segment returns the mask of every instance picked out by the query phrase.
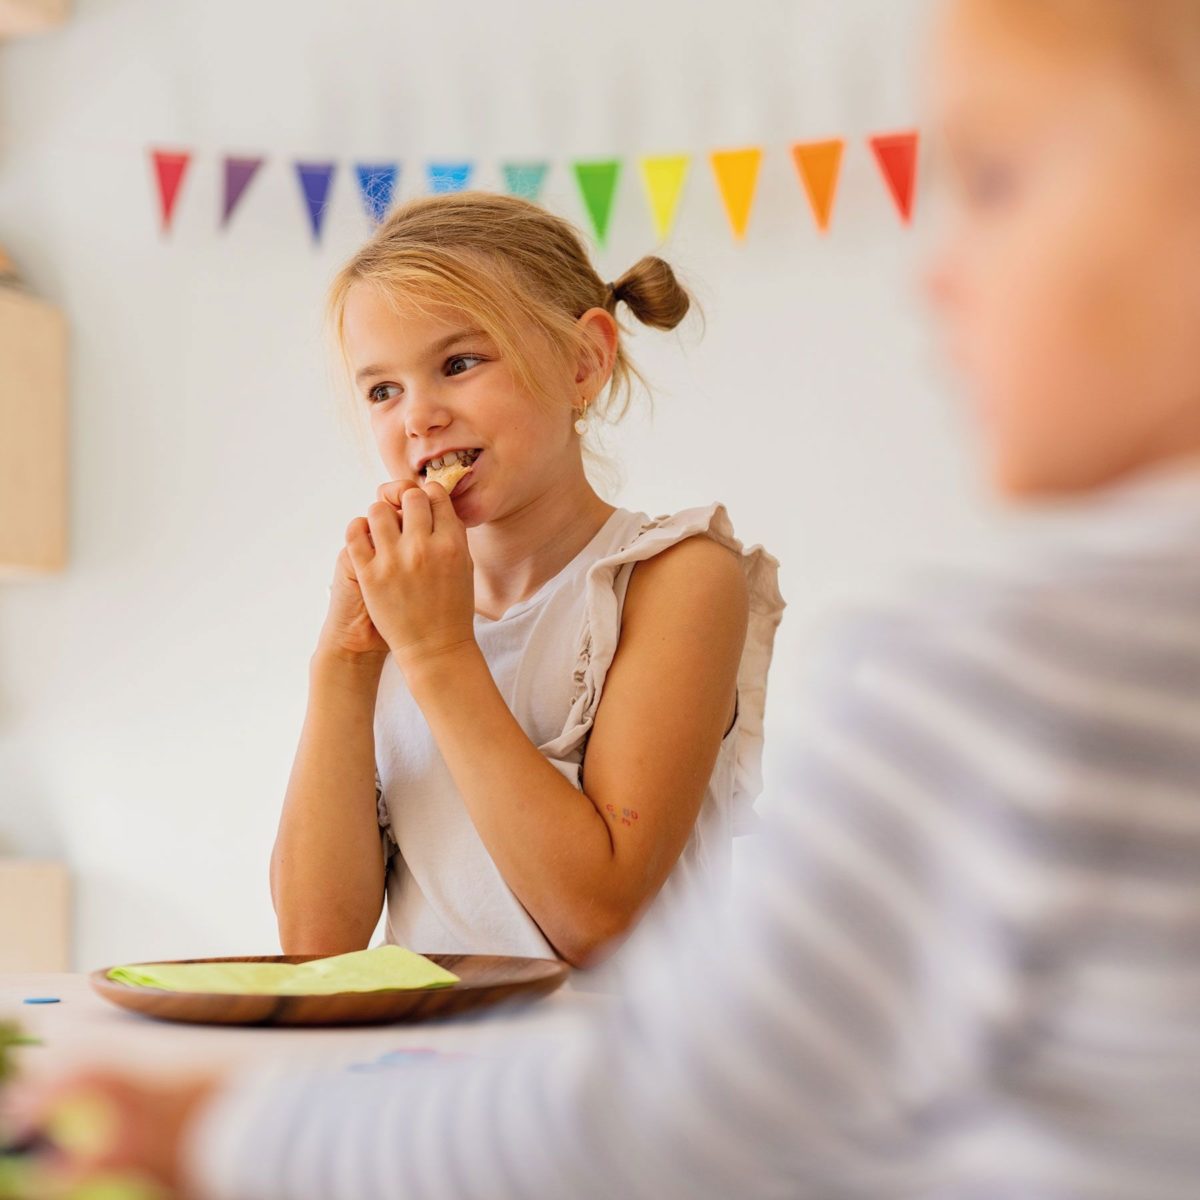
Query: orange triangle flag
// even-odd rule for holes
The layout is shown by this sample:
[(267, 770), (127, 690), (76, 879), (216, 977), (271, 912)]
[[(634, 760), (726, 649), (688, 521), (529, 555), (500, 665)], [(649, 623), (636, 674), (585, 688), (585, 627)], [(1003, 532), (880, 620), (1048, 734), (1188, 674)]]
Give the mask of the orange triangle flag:
[(841, 138), (821, 141), (794, 144), (792, 148), (793, 157), (817, 224), (822, 233), (828, 231), (839, 178), (844, 144)]
[(892, 134), (871, 136), (868, 140), (901, 218), (906, 225), (911, 221), (912, 214), (918, 140), (918, 132), (914, 130)]
[(710, 159), (733, 234), (739, 240), (745, 236), (755, 191), (759, 169), (763, 153), (762, 149), (756, 147), (712, 152)]

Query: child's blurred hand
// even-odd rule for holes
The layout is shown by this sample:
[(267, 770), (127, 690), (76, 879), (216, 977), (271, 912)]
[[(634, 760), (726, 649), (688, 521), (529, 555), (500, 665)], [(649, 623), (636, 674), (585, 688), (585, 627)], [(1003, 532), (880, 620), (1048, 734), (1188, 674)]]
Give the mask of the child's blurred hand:
[(83, 1195), (102, 1181), (122, 1182), (121, 1195), (188, 1199), (188, 1182), (182, 1175), (182, 1151), (187, 1127), (222, 1081), (214, 1074), (169, 1082), (151, 1082), (113, 1070), (95, 1069), (19, 1086), (6, 1106), (20, 1136), (39, 1131), (52, 1148), (31, 1164), (31, 1177), (48, 1197)]
[(348, 526), (346, 548), (364, 603), (374, 627), (401, 669), (474, 640), (474, 605), (473, 572), (465, 528), (455, 512), (449, 496), (441, 484), (394, 481), (381, 487), (365, 518), (358, 518)]

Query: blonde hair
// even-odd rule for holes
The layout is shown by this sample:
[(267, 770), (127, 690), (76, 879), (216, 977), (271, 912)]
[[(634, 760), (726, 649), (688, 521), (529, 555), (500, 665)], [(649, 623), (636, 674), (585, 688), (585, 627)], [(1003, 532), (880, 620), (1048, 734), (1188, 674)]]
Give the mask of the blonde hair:
[[(581, 235), (569, 222), (522, 198), (479, 190), (418, 198), (399, 206), (340, 270), (330, 287), (328, 313), (344, 360), (344, 307), (349, 289), (358, 282), (372, 284), (391, 302), (425, 312), (427, 304), (444, 305), (466, 313), (493, 339), (527, 391), (550, 405), (560, 403), (579, 360), (598, 365), (602, 349), (578, 326), (578, 318), (593, 307), (613, 313), (620, 302), (643, 324), (667, 331), (680, 324), (693, 302), (669, 265), (656, 255), (644, 256), (610, 285), (592, 267)], [(628, 410), (634, 381), (646, 386), (619, 338), (608, 385), (591, 398), (593, 410), (614, 422)], [(564, 372), (557, 381), (545, 379), (533, 364), (538, 341), (556, 357)]]
[(969, 0), (972, 8), (983, 7), (1004, 20), (1017, 19), (1023, 28), (1057, 50), (1073, 52), (1102, 50), (1136, 68), (1148, 83), (1200, 102), (1200, 4), (1195, 0)]

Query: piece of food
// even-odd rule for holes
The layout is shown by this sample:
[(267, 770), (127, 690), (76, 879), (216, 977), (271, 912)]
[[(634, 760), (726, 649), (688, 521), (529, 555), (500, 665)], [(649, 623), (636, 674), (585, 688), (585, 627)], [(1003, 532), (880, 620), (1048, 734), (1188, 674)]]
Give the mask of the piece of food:
[(449, 494), (470, 470), (481, 452), (477, 450), (458, 450), (430, 460), (426, 465), (423, 472), (426, 480), (439, 482)]
[(427, 480), (440, 483), (448, 493), (452, 493), (455, 487), (462, 478), (472, 469), (460, 462), (456, 461), (449, 465), (427, 471), (426, 476)]

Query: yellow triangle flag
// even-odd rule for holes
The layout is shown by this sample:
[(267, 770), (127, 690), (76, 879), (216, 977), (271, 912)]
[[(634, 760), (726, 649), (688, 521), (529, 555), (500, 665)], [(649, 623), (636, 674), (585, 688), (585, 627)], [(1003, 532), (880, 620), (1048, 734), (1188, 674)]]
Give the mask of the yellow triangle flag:
[(711, 152), (710, 158), (731, 227), (735, 237), (740, 240), (745, 236), (763, 152), (760, 147)]
[(671, 230), (691, 159), (690, 154), (643, 156), (640, 161), (643, 180), (658, 239), (662, 241), (666, 239)]
[(817, 224), (822, 233), (828, 231), (837, 188), (844, 145), (842, 138), (794, 144), (792, 148), (793, 157)]

